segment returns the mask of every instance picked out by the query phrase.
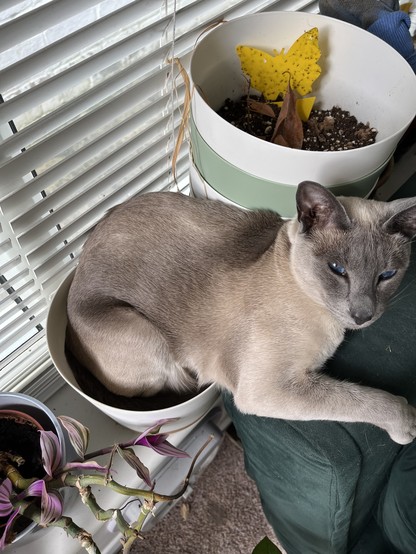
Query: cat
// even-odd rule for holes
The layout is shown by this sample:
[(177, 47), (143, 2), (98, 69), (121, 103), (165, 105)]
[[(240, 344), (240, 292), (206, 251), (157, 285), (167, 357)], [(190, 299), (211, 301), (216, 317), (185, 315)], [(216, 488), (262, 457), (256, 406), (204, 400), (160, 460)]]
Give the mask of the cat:
[(363, 329), (380, 317), (398, 286), (409, 263), (411, 242), (416, 233), (416, 198), (382, 202), (351, 197), (337, 197), (318, 183), (304, 180), (296, 190), (297, 217), (286, 221), (270, 210), (245, 210), (217, 201), (191, 198), (179, 193), (159, 192), (139, 195), (112, 209), (94, 229), (84, 246), (68, 296), (68, 322), (66, 342), (67, 353), (111, 392), (122, 397), (149, 396), (168, 390), (180, 391), (213, 382), (231, 392), (240, 411), (260, 416), (298, 420), (328, 420), (371, 423), (385, 429), (393, 440), (404, 445), (416, 437), (416, 409), (403, 398), (374, 388), (334, 379), (320, 370), (339, 345), (347, 329)]

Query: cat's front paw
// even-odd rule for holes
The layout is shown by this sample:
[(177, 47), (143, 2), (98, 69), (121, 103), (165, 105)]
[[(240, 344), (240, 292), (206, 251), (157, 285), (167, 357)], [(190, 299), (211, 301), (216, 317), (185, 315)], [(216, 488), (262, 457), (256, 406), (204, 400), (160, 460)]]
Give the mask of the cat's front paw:
[(400, 402), (399, 411), (399, 417), (394, 424), (389, 424), (386, 429), (393, 441), (403, 445), (410, 443), (416, 438), (416, 408), (408, 404), (406, 399), (398, 396), (398, 401)]

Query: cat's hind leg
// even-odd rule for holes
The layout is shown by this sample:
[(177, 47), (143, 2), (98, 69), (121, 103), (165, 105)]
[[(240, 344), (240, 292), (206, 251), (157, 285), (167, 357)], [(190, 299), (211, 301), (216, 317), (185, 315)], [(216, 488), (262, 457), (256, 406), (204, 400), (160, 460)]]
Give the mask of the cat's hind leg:
[(122, 396), (151, 396), (163, 390), (185, 391), (195, 387), (195, 380), (173, 357), (166, 339), (158, 328), (133, 308), (124, 306), (115, 306), (94, 315), (82, 314), (74, 315), (68, 327), (67, 346), (80, 363), (87, 367), (91, 372), (109, 391)]

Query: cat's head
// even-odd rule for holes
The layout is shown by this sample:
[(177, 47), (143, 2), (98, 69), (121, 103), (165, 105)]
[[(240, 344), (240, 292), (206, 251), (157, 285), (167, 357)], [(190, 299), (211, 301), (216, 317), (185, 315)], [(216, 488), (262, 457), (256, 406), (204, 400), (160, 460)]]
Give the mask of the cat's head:
[(399, 285), (409, 263), (410, 243), (416, 235), (416, 198), (402, 199), (390, 202), (381, 202), (352, 197), (336, 197), (326, 188), (317, 183), (306, 181), (299, 185), (296, 196), (298, 215), (289, 225), (289, 236), (291, 243), (291, 266), (293, 274), (304, 292), (328, 309), (345, 328), (356, 329), (370, 325), (382, 314)]

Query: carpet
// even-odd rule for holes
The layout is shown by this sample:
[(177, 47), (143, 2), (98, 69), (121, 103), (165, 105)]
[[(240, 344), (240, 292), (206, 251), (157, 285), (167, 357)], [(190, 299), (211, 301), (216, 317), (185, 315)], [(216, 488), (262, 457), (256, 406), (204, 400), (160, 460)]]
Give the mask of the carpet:
[(267, 535), (273, 542), (277, 543), (272, 530), (264, 516), (255, 483), (245, 474), (243, 452), (241, 446), (227, 432), (215, 459), (198, 479), (192, 494), (187, 500), (174, 506), (167, 516), (146, 534), (144, 540), (137, 540), (130, 552), (133, 554), (251, 554), (255, 546)]

